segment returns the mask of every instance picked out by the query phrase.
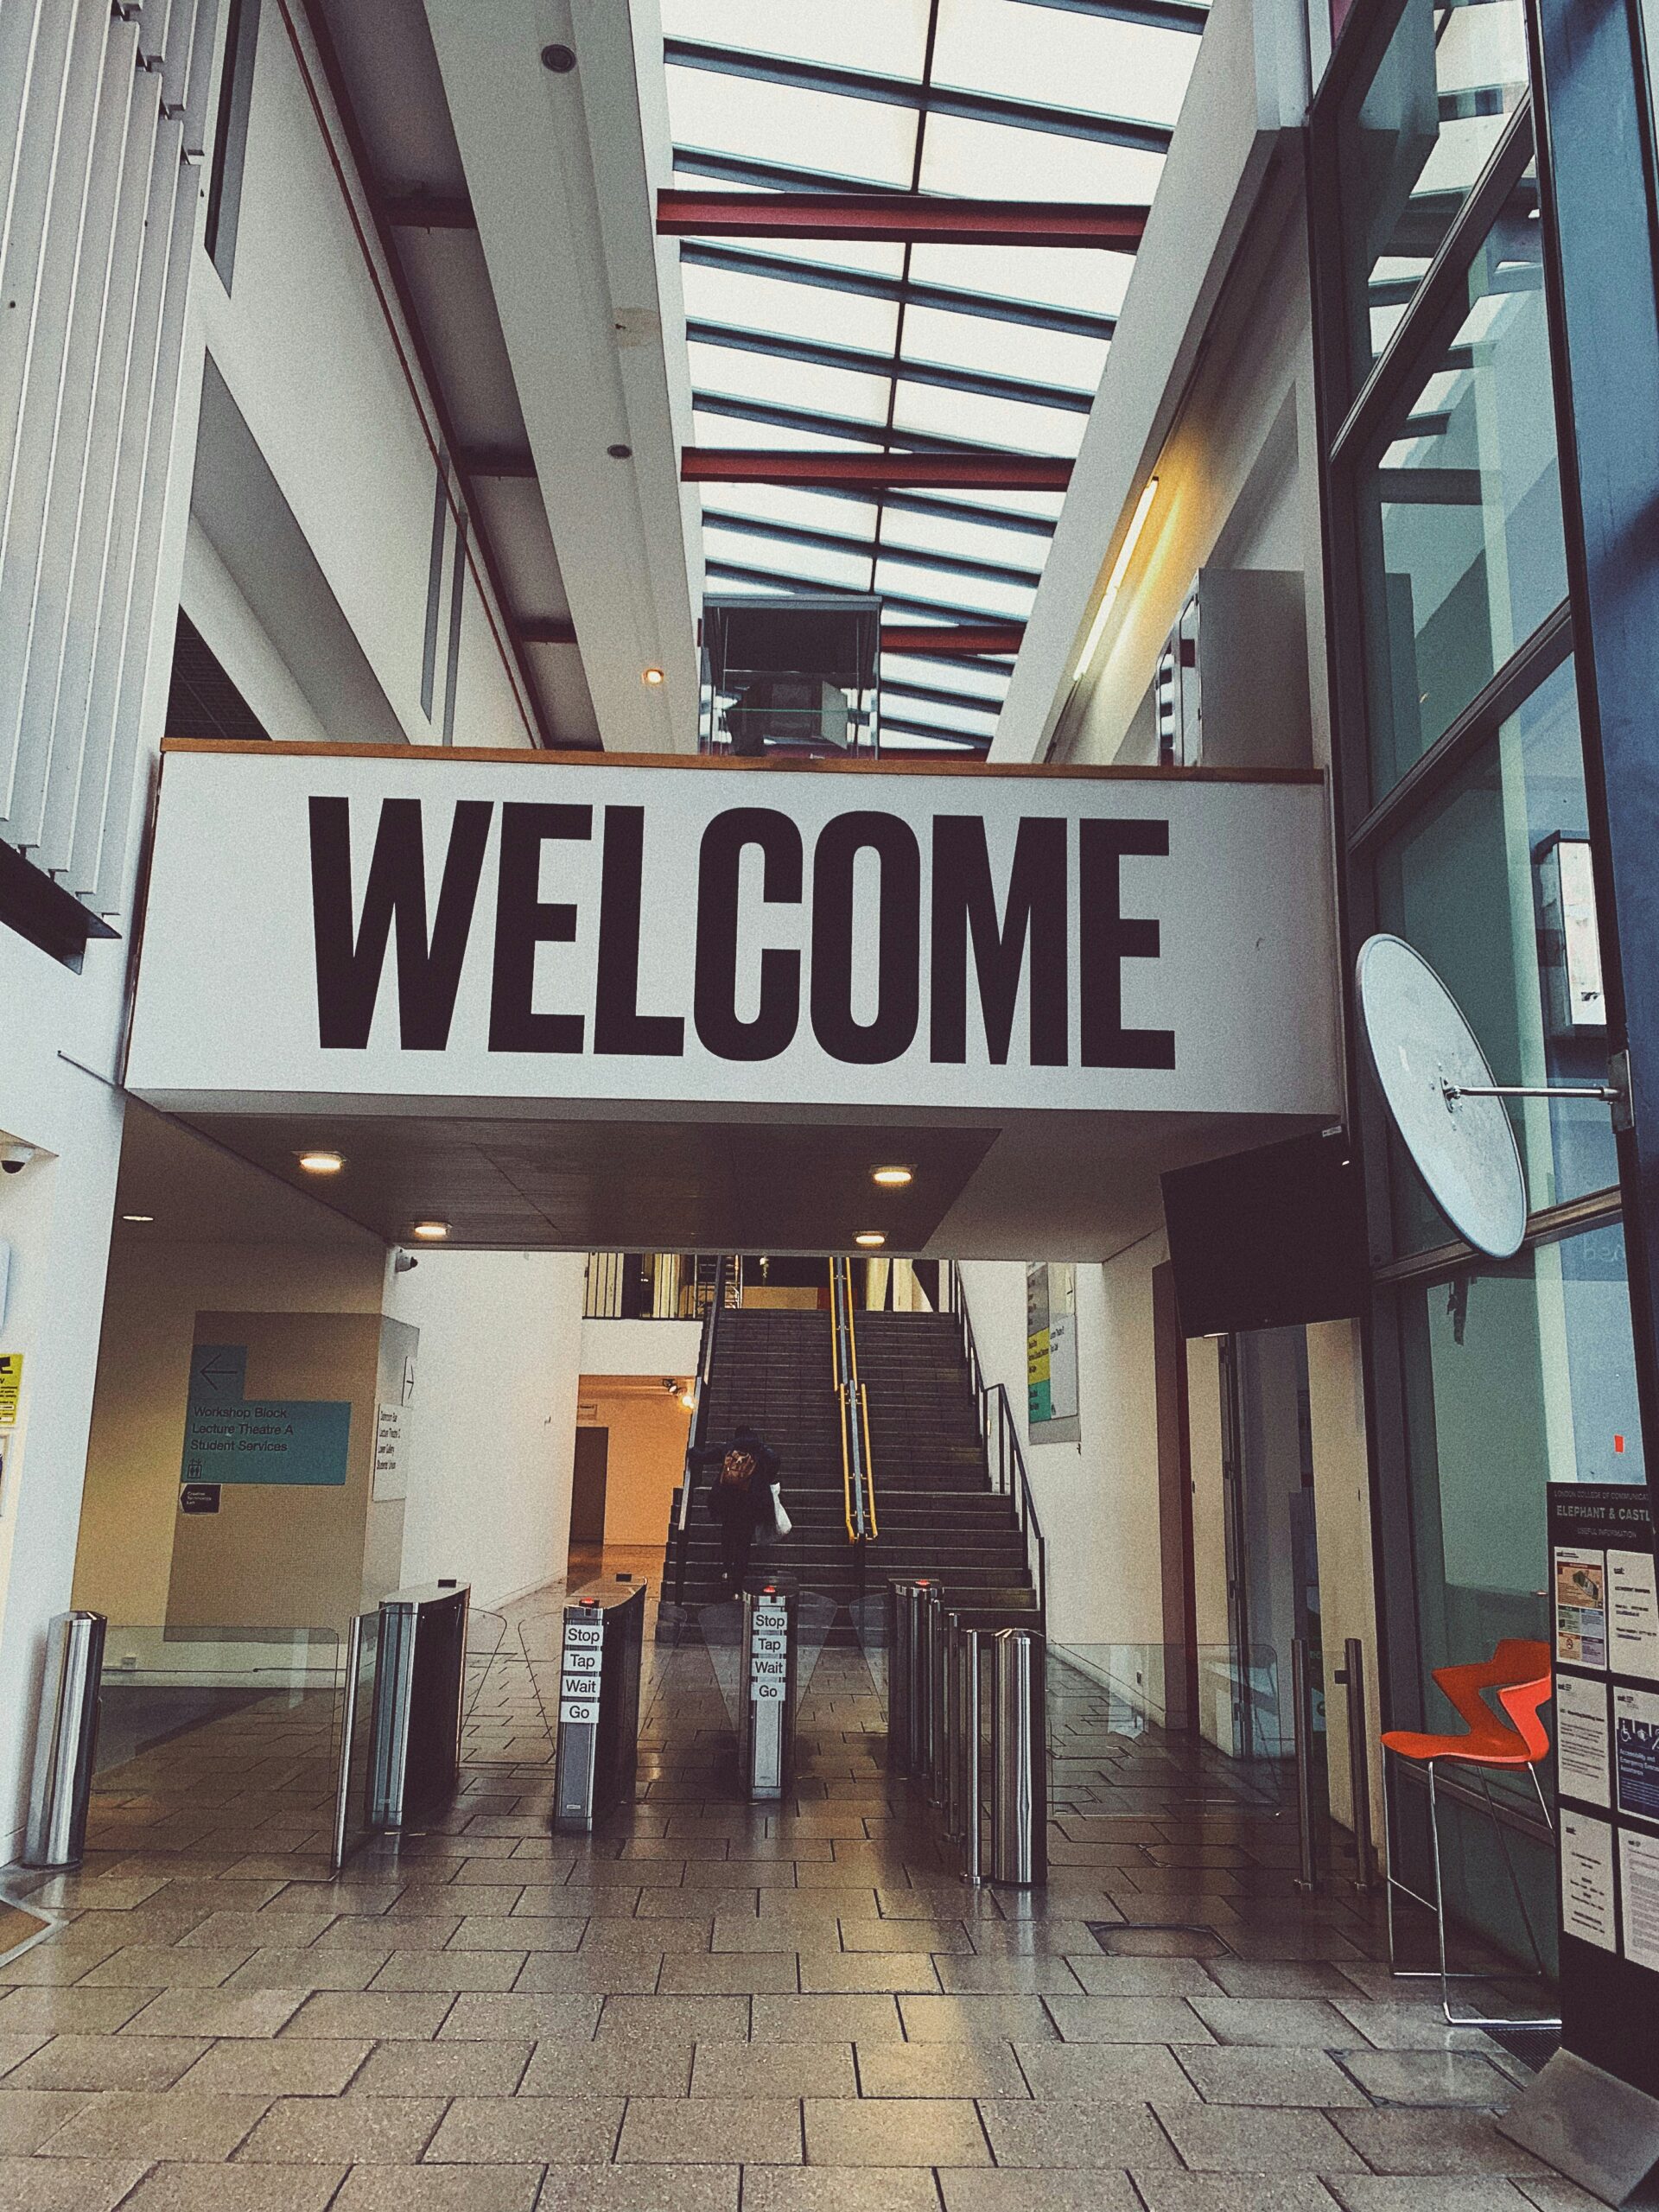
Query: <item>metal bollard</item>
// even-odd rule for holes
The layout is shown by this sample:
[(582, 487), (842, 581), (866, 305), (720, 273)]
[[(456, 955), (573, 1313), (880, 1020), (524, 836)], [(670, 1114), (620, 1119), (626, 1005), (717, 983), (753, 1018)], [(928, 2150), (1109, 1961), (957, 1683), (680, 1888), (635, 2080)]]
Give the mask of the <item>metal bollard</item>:
[(1046, 1757), (1044, 1667), (1041, 1639), (1031, 1630), (1006, 1629), (993, 1638), (991, 1880), (1025, 1887), (1042, 1883), (1046, 1878)]
[(925, 1579), (912, 1581), (895, 1581), (889, 1586), (889, 1638), (887, 1661), (888, 1758), (892, 1771), (902, 1776), (912, 1776), (920, 1770), (922, 1743), (922, 1688), (925, 1675), (921, 1638), (924, 1606), (930, 1584)]
[(1345, 1688), (1352, 1821), (1356, 1857), (1355, 1889), (1366, 1894), (1376, 1887), (1376, 1865), (1370, 1815), (1370, 1782), (1363, 1649), (1361, 1639), (1349, 1637), (1344, 1643), (1344, 1666), (1338, 1678)]
[(946, 1615), (942, 1591), (926, 1610), (928, 1707), (926, 1777), (928, 1802), (935, 1807), (943, 1807), (946, 1799), (950, 1731), (949, 1688), (946, 1669)]
[(947, 1840), (958, 1841), (962, 1832), (963, 1785), (961, 1770), (963, 1738), (961, 1678), (963, 1639), (966, 1634), (960, 1613), (953, 1609), (946, 1611), (944, 1626), (945, 1708), (946, 1712), (945, 1751), (944, 1764), (944, 1825)]
[(938, 1583), (929, 1581), (925, 1586), (918, 1622), (916, 1652), (915, 1705), (917, 1718), (916, 1759), (913, 1771), (919, 1781), (931, 1782), (935, 1757), (936, 1718), (933, 1682), (935, 1670), (934, 1623), (943, 1601), (943, 1592)]
[(34, 1868), (60, 1868), (78, 1866), (83, 1858), (97, 1739), (106, 1617), (94, 1611), (77, 1611), (58, 1615), (50, 1622), (22, 1863)]
[(955, 1792), (951, 1821), (952, 1835), (960, 1846), (963, 1878), (976, 1885), (981, 1880), (981, 1633), (975, 1629), (958, 1625), (957, 1629), (952, 1777)]
[(1294, 1731), (1294, 1765), (1300, 1865), (1294, 1885), (1310, 1893), (1319, 1887), (1314, 1822), (1315, 1814), (1312, 1732), (1312, 1675), (1308, 1640), (1298, 1637), (1292, 1643), (1292, 1696)]

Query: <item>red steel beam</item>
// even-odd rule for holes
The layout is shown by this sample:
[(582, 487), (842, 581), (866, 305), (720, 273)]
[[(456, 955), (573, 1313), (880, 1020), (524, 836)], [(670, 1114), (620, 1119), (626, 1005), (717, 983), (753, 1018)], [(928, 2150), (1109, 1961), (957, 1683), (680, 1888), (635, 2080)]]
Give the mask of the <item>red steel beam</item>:
[(720, 193), (663, 188), (658, 197), (657, 229), (664, 236), (715, 236), (1096, 248), (1133, 251), (1141, 242), (1149, 210), (1130, 204), (1025, 200), (981, 200), (897, 194), (816, 193)]
[(1014, 654), (1019, 651), (1024, 634), (1023, 623), (989, 623), (957, 626), (884, 624), (879, 634), (881, 652), (918, 655), (944, 654)]
[(682, 454), (682, 480), (688, 482), (753, 482), (798, 486), (849, 486), (868, 488), (925, 487), (1064, 492), (1069, 484), (1073, 463), (1063, 458), (995, 452), (861, 453), (689, 447)]

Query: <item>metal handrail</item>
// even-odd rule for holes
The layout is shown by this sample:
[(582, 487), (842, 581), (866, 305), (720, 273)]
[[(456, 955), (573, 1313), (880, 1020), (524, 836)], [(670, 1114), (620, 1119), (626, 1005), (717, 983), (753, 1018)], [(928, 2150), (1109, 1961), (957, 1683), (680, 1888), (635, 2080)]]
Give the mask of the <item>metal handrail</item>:
[(683, 1602), (689, 1521), (696, 1472), (695, 1457), (707, 1439), (707, 1386), (711, 1377), (718, 1321), (723, 1305), (728, 1258), (722, 1254), (717, 1260), (713, 1297), (703, 1317), (697, 1366), (692, 1386), (692, 1403), (677, 1512), (675, 1573), (675, 1603)]
[(856, 1339), (850, 1265), (845, 1259), (832, 1259), (830, 1263), (831, 1307), (832, 1380), (837, 1400), (842, 1455), (844, 1511), (849, 1542), (861, 1543), (877, 1535), (872, 1459), (868, 1434), (868, 1400), (858, 1381)]
[(1017, 1523), (1024, 1541), (1028, 1571), (1032, 1573), (1039, 1612), (1046, 1607), (1046, 1542), (1035, 1506), (1018, 1428), (1006, 1385), (985, 1382), (958, 1265), (951, 1261), (942, 1269), (941, 1298), (944, 1309), (957, 1318), (961, 1344), (978, 1412), (980, 1431), (994, 1489), (1014, 1500)]

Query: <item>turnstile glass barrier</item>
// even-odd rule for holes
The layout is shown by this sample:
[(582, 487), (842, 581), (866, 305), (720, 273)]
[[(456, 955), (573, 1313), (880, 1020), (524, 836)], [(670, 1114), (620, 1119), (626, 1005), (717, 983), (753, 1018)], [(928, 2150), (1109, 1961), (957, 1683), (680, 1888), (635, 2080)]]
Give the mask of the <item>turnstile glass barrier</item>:
[(569, 1594), (561, 1612), (523, 1624), (520, 1641), (535, 1694), (556, 1748), (552, 1828), (561, 1834), (589, 1833), (618, 1804), (632, 1796), (639, 1763), (643, 1652), (647, 1585), (594, 1584)]

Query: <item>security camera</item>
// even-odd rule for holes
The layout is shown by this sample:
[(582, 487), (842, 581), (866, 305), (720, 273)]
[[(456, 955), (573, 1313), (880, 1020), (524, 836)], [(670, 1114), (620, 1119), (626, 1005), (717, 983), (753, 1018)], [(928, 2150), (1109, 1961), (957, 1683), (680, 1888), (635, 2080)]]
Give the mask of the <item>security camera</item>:
[(0, 1170), (9, 1175), (16, 1175), (35, 1157), (35, 1147), (18, 1141), (8, 1141), (0, 1145)]
[(395, 1275), (412, 1271), (418, 1267), (419, 1262), (416, 1256), (405, 1251), (399, 1251), (395, 1254), (393, 1265)]

